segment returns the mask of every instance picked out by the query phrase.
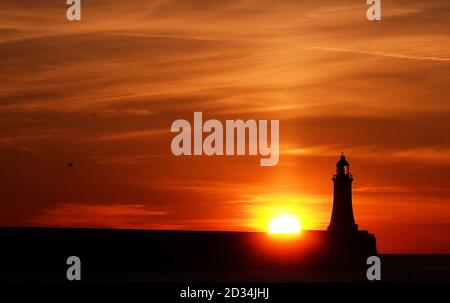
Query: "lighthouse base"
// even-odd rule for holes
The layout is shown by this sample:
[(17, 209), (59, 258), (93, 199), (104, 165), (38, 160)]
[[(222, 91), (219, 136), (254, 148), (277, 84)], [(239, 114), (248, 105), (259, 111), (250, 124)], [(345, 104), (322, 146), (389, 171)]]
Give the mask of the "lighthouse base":
[(360, 264), (366, 261), (369, 256), (377, 255), (376, 239), (374, 235), (364, 230), (357, 231), (346, 233), (342, 233), (331, 231), (327, 231), (326, 242), (326, 251), (327, 259), (332, 260), (332, 262), (343, 261), (343, 265), (349, 263)]

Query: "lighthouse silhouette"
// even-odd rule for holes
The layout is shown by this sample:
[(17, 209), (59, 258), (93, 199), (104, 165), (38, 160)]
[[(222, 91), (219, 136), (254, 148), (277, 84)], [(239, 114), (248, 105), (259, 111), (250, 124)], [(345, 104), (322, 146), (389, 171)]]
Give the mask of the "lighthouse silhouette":
[(331, 262), (335, 265), (334, 261), (339, 260), (339, 264), (343, 266), (359, 266), (366, 263), (366, 259), (370, 256), (377, 255), (376, 240), (375, 235), (370, 233), (366, 230), (360, 230), (355, 222), (352, 204), (352, 187), (353, 177), (350, 172), (350, 164), (342, 152), (340, 158), (336, 165), (336, 172), (332, 179), (333, 183), (333, 203), (330, 223), (326, 232), (326, 249), (328, 256), (328, 260), (335, 260)]
[(343, 234), (355, 232), (358, 230), (358, 226), (355, 222), (352, 204), (352, 184), (353, 178), (350, 172), (350, 165), (343, 153), (342, 153), (339, 160), (336, 165), (336, 173), (332, 178), (334, 186), (333, 195), (333, 204), (331, 220), (328, 229), (329, 232)]

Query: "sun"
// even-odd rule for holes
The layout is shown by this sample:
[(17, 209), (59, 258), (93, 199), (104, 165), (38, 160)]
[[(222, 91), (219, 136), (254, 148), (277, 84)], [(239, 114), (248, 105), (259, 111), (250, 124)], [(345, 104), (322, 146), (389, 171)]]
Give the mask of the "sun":
[(298, 217), (293, 215), (278, 215), (271, 220), (268, 227), (268, 232), (271, 234), (299, 234), (301, 230), (301, 227), (300, 222)]

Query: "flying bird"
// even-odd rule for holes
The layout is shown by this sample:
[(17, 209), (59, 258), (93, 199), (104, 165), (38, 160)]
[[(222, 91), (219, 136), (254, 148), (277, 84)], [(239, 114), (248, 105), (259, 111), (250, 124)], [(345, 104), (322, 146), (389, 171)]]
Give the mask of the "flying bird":
[(72, 166), (76, 163), (74, 161), (70, 161), (67, 165), (69, 166), (67, 167), (74, 167)]

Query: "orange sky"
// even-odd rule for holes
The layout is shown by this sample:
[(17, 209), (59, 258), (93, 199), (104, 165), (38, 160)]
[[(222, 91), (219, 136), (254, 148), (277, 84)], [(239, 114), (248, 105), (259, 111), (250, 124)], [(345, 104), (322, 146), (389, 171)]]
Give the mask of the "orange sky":
[[(152, 1), (82, 1), (82, 22), (66, 22), (64, 1), (0, 1), (0, 225), (79, 226), (142, 228), (239, 230), (263, 230), (267, 220), (278, 212), (290, 212), (299, 215), (304, 229), (323, 229), (327, 227), (332, 207), (332, 175), (341, 150), (348, 156), (354, 176), (354, 205), (356, 220), (360, 227), (376, 234), (380, 252), (450, 253), (450, 73), (450, 7), (448, 1), (382, 1), (382, 22), (368, 22), (365, 1), (194, 1), (168, 0)], [(193, 111), (202, 111), (205, 119), (280, 119), (280, 163), (274, 167), (260, 167), (258, 157), (174, 157), (170, 150), (170, 124), (177, 119), (193, 120)], [(76, 160), (73, 168), (66, 167), (70, 160)]]

